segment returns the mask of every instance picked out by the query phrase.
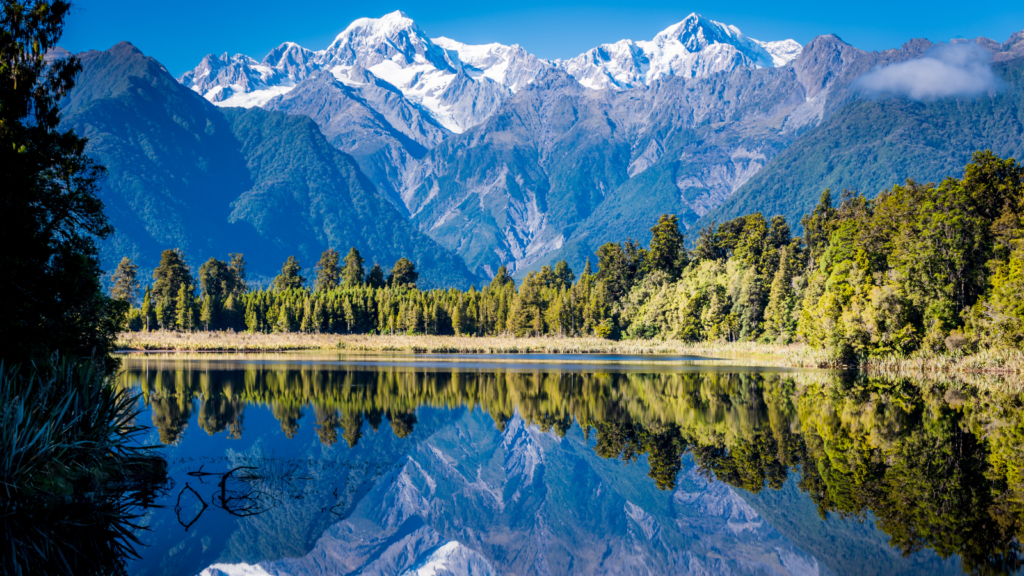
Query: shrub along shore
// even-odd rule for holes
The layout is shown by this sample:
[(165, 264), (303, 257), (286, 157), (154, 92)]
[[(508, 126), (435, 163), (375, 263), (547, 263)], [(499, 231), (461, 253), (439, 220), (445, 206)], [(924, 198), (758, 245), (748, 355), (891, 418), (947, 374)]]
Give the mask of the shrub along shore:
[(855, 364), (841, 364), (825, 350), (798, 343), (788, 344), (753, 342), (687, 342), (675, 340), (638, 339), (615, 341), (593, 337), (521, 337), (505, 336), (483, 337), (423, 335), (354, 335), (293, 333), (259, 333), (220, 331), (184, 332), (160, 330), (149, 332), (124, 332), (115, 343), (121, 351), (176, 352), (237, 352), (241, 353), (311, 351), (350, 353), (499, 354), (601, 354), (698, 356), (706, 359), (693, 362), (715, 365), (727, 364), (758, 367), (847, 369), (858, 368), (873, 372), (908, 374), (929, 372), (1015, 374), (1024, 373), (1024, 352), (1011, 349), (987, 349), (971, 354), (917, 354), (905, 357), (887, 357), (868, 359)]

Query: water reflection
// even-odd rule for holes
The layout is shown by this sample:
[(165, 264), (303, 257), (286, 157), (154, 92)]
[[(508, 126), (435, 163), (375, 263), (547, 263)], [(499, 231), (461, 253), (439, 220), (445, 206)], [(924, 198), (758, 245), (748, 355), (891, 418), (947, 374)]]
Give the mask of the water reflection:
[[(526, 517), (488, 524), (520, 499), (548, 499), (559, 490), (586, 488), (578, 453), (564, 463), (537, 438), (521, 436), (527, 426), (558, 442), (578, 426), (581, 445), (600, 460), (622, 462), (592, 490), (636, 491), (624, 469), (643, 470), (652, 489), (668, 492), (673, 503), (698, 484), (709, 494), (718, 483), (733, 487), (758, 511), (751, 518), (766, 518), (808, 561), (840, 573), (896, 570), (895, 560), (866, 560), (853, 536), (838, 553), (828, 531), (853, 522), (877, 526), (893, 548), (912, 563), (898, 565), (903, 571), (934, 570), (936, 564), (914, 564), (914, 557), (958, 558), (966, 573), (1007, 573), (1021, 569), (1020, 537), (1024, 525), (1024, 438), (1023, 395), (1002, 383), (929, 382), (842, 374), (635, 370), (622, 372), (485, 366), (368, 366), (364, 363), (170, 361), (131, 359), (122, 384), (141, 388), (162, 443), (180, 444), (193, 420), (208, 436), (246, 437), (246, 407), (270, 412), (286, 438), (295, 439), (310, 425), (323, 450), (353, 450), (371, 440), (370, 452), (351, 464), (363, 469), (339, 472), (339, 461), (307, 455), (289, 460), (254, 450), (223, 461), (191, 462), (188, 482), (178, 488), (177, 523), (195, 532), (208, 506), (238, 517), (267, 513), (290, 501), (310, 499), (309, 509), (332, 518), (311, 523), (323, 529), (339, 519), (361, 514), (383, 535), (399, 521), (376, 510), (395, 505), (397, 485), (409, 483), (400, 498), (439, 494), (437, 474), (457, 475), (465, 480), (452, 494), (491, 490), (496, 504), (464, 504), (441, 521), (419, 508), (414, 514), (434, 518), (432, 537), (422, 537), (423, 554), (434, 554), (447, 543), (471, 544), (458, 561), (483, 563), (500, 572), (529, 572), (491, 539), (511, 538)], [(559, 504), (577, 545), (611, 528), (585, 525), (580, 509), (601, 503), (574, 500)], [(445, 417), (417, 418), (430, 408), (487, 416), (491, 433), (475, 418), (454, 425)], [(821, 518), (793, 520), (778, 500), (790, 492)], [(612, 571), (578, 549), (565, 550), (573, 570)], [(666, 516), (657, 520), (633, 520), (637, 527), (660, 525), (662, 543), (688, 521)], [(427, 474), (424, 462), (409, 454), (422, 447), (444, 466)], [(670, 545), (651, 566), (681, 567)], [(330, 527), (351, 537), (366, 526), (354, 520)], [(493, 478), (497, 443), (501, 443), (504, 481)], [(282, 557), (262, 552), (254, 557), (238, 554), (229, 560), (252, 562)], [(622, 505), (628, 516), (638, 500), (657, 501), (657, 496), (633, 496)], [(401, 446), (422, 425), (429, 426), (430, 443), (426, 434)], [(510, 472), (531, 470), (528, 479), (511, 483)], [(378, 446), (387, 420), (391, 445)], [(545, 465), (543, 485), (533, 474)], [(741, 564), (727, 564), (727, 571), (741, 571)], [(484, 519), (466, 519), (479, 509)], [(538, 550), (523, 552), (537, 560)], [(287, 565), (302, 568), (301, 558)]]

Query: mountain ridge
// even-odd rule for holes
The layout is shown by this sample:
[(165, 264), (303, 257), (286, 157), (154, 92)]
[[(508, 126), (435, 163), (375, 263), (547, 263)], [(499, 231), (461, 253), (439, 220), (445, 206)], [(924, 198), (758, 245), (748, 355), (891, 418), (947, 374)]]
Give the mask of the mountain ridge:
[[(345, 29), (326, 50), (314, 52), (286, 42), (258, 62), (243, 56), (208, 57), (178, 85), (207, 102), (224, 96), (211, 109), (246, 108), (224, 105), (232, 98), (248, 99), (246, 106), (313, 119), (326, 141), (355, 161), (376, 196), (385, 199), (409, 226), (461, 260), (472, 278), (490, 277), (501, 265), (518, 277), (563, 258), (576, 270), (604, 242), (648, 238), (650, 225), (663, 213), (677, 213), (682, 227), (691, 229), (747, 212), (785, 215), (798, 232), (798, 220), (828, 184), (870, 190), (892, 182), (898, 170), (916, 178), (938, 178), (939, 166), (956, 171), (970, 151), (931, 146), (935, 161), (920, 162), (924, 148), (912, 153), (907, 137), (895, 149), (880, 138), (873, 144), (862, 139), (857, 154), (893, 155), (904, 149), (932, 172), (875, 163), (873, 170), (850, 170), (821, 151), (838, 146), (870, 117), (887, 118), (881, 133), (898, 126), (911, 131), (918, 105), (906, 97), (867, 93), (859, 79), (889, 67), (929, 58), (957, 44), (937, 45), (925, 39), (910, 40), (898, 49), (866, 53), (833, 34), (818, 36), (778, 67), (778, 52), (793, 48), (746, 38), (738, 29), (695, 15), (664, 30), (653, 41), (616, 43), (645, 62), (615, 87), (590, 88), (563, 63), (537, 60), (517, 46), (463, 44), (447, 38), (431, 39), (410, 19), (398, 11), (380, 19), (360, 19)], [(925, 126), (956, 126), (971, 139), (955, 138), (939, 130), (931, 137), (997, 149), (1002, 154), (1019, 155), (1003, 133), (1013, 136), (1016, 101), (1011, 98), (989, 100), (998, 110), (986, 116), (954, 96), (943, 106), (931, 106)], [(1009, 67), (1024, 54), (1024, 32), (1001, 43), (982, 38), (974, 41), (990, 59), (984, 66)], [(708, 57), (729, 54), (723, 69), (691, 74), (697, 60)], [(280, 243), (288, 234), (268, 231), (260, 240)], [(1013, 75), (1005, 86), (1014, 93), (1023, 81)], [(587, 64), (600, 77), (616, 79), (600, 66)], [(238, 172), (238, 160), (222, 164)], [(172, 198), (172, 192), (158, 192), (154, 198)]]
[(265, 110), (221, 110), (177, 82), (160, 64), (125, 41), (107, 50), (80, 54), (83, 70), (73, 91), (62, 102), (62, 128), (71, 128), (89, 139), (86, 152), (109, 170), (99, 192), (116, 233), (102, 246), (103, 267), (110, 270), (122, 256), (131, 256), (144, 271), (156, 266), (162, 249), (181, 248), (194, 268), (209, 257), (226, 258), (229, 252), (246, 253), (252, 280), (274, 276), (287, 255), (297, 255), (310, 271), (323, 250), (332, 247), (340, 251), (356, 246), (369, 262), (377, 261), (385, 267), (405, 255), (419, 266), (423, 286), (465, 286), (480, 280), (457, 258), (417, 231), (375, 188), (352, 157), (330, 144), (312, 119)]

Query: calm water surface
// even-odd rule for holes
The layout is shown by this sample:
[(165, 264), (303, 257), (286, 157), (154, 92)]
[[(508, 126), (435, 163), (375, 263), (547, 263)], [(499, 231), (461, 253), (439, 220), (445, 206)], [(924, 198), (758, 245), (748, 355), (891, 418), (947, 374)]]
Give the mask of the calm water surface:
[(143, 394), (143, 423), (154, 426), (149, 443), (161, 445), (172, 479), (140, 520), (141, 558), (128, 563), (130, 575), (389, 574), (607, 574), (638, 573), (920, 574), (1005, 573), (1019, 568), (1017, 536), (1024, 517), (1024, 430), (1018, 393), (978, 393), (962, 383), (921, 383), (824, 372), (738, 368), (678, 357), (421, 355), (376, 357), (296, 354), (250, 356), (126, 357), (120, 384)]

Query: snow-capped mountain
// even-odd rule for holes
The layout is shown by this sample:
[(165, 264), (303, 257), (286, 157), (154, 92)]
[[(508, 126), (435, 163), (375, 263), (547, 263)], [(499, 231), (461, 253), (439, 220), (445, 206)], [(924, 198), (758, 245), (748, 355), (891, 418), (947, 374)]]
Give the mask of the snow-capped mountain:
[(360, 80), (350, 80), (354, 69), (359, 77), (365, 70), (395, 87), (409, 100), (425, 109), (437, 122), (452, 132), (459, 133), (480, 123), (515, 92), (530, 83), (549, 64), (529, 54), (518, 45), (466, 45), (443, 37), (433, 41), (404, 13), (397, 11), (378, 18), (360, 18), (346, 27), (325, 50), (315, 52), (288, 42), (275, 49), (261, 62), (244, 55), (207, 56), (196, 68), (181, 77), (183, 83), (219, 106), (264, 106), (271, 98), (286, 93), (316, 70), (327, 70), (344, 83), (357, 86)]
[(746, 37), (737, 27), (716, 22), (694, 13), (689, 15), (681, 22), (665, 29), (649, 41), (622, 40), (616, 43), (600, 45), (572, 59), (555, 62), (584, 86), (595, 89), (624, 89), (649, 84), (665, 76), (700, 77), (741, 67), (756, 68), (784, 66), (797, 57), (803, 47), (793, 40), (762, 42)]
[(261, 61), (242, 55), (207, 55), (198, 66), (181, 77), (181, 82), (218, 106), (264, 106), (272, 98), (287, 93), (316, 70), (326, 70), (347, 84), (353, 68), (365, 70), (398, 89), (405, 97), (428, 112), (442, 126), (457, 134), (481, 123), (516, 92), (533, 82), (544, 69), (559, 66), (586, 87), (619, 89), (648, 84), (666, 75), (697, 77), (742, 67), (768, 67), (785, 65), (799, 54), (801, 46), (793, 40), (762, 43), (744, 36), (736, 27), (718, 23), (695, 14), (666, 29), (649, 42), (624, 41), (600, 46), (570, 60), (550, 62), (538, 58), (517, 45), (508, 46), (500, 44), (469, 45), (444, 37), (431, 39), (404, 13), (397, 11), (378, 18), (360, 18), (344, 29), (326, 49), (315, 52), (289, 42), (277, 47)]

